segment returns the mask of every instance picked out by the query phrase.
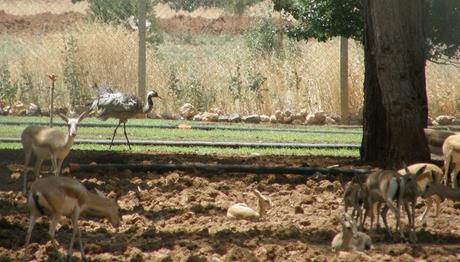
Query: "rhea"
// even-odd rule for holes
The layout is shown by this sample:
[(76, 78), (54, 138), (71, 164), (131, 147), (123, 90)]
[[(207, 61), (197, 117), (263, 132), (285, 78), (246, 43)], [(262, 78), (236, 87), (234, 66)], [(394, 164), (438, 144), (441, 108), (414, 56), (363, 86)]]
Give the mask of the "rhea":
[(71, 257), (74, 241), (77, 234), (82, 259), (85, 259), (84, 251), (81, 239), (81, 233), (78, 224), (80, 213), (87, 209), (93, 210), (98, 212), (109, 219), (110, 223), (115, 227), (119, 226), (121, 222), (119, 211), (119, 207), (116, 200), (110, 199), (106, 197), (99, 191), (95, 193), (88, 191), (83, 184), (72, 178), (64, 177), (51, 176), (39, 179), (32, 184), (28, 199), (28, 204), (30, 211), (30, 222), (27, 233), (25, 246), (26, 250), (31, 238), (33, 228), (38, 217), (46, 215), (51, 218), (49, 233), (53, 246), (57, 251), (57, 245), (55, 242), (55, 235), (56, 227), (62, 216), (70, 217), (72, 223), (73, 231), (68, 252), (69, 260)]
[(23, 192), (27, 193), (27, 178), (28, 166), (31, 159), (32, 153), (36, 156), (36, 160), (34, 170), (35, 177), (38, 178), (41, 166), (44, 160), (51, 160), (53, 171), (56, 176), (60, 175), (63, 161), (69, 153), (76, 137), (78, 124), (83, 120), (89, 112), (87, 111), (81, 114), (77, 117), (68, 117), (62, 114), (58, 115), (68, 124), (68, 130), (67, 134), (57, 129), (44, 126), (29, 126), (24, 129), (21, 136), (21, 140), (25, 154), (24, 177)]
[(119, 126), (123, 124), (124, 133), (129, 149), (131, 149), (130, 143), (126, 131), (126, 124), (129, 119), (140, 115), (144, 115), (150, 112), (153, 108), (153, 98), (161, 98), (156, 91), (148, 91), (145, 102), (144, 104), (141, 99), (133, 95), (123, 93), (118, 91), (114, 92), (110, 87), (100, 86), (95, 85), (97, 92), (97, 96), (92, 103), (91, 110), (95, 109), (97, 110), (96, 117), (101, 120), (105, 121), (110, 118), (115, 118), (119, 120), (119, 122), (114, 131), (111, 141), (110, 148), (112, 147), (115, 135)]

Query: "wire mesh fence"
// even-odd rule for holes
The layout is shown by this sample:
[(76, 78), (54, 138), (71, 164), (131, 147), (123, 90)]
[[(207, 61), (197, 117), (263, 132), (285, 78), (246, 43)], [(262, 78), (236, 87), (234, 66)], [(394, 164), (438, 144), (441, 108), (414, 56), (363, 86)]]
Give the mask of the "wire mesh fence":
[[(161, 4), (154, 7), (147, 17), (153, 24), (148, 34), (147, 63), (147, 89), (156, 89), (164, 99), (155, 105), (155, 112), (174, 114), (182, 104), (189, 102), (202, 111), (215, 109), (228, 113), (248, 114), (252, 113), (271, 114), (276, 110), (307, 111), (323, 111), (340, 114), (339, 40), (335, 39), (322, 43), (312, 40), (297, 42), (279, 34), (276, 29), (280, 22), (279, 14), (269, 12), (270, 5), (249, 10), (241, 16), (233, 16), (221, 11), (198, 10), (193, 12), (174, 11)], [(3, 34), (0, 40), (2, 108), (19, 100), (26, 104), (34, 103), (44, 108), (49, 106), (47, 74), (53, 72), (59, 77), (56, 83), (56, 107), (81, 106), (94, 94), (91, 86), (95, 83), (105, 83), (119, 90), (133, 93), (137, 91), (137, 64), (138, 34), (125, 22), (109, 24), (87, 21), (88, 3), (78, 3), (74, 5), (69, 1), (58, 1), (49, 8), (40, 1), (0, 1), (0, 20), (9, 26), (0, 27)], [(427, 85), (431, 114), (458, 114), (460, 107), (460, 69), (456, 67), (427, 63)], [(349, 107), (352, 115), (360, 115), (363, 97), (364, 61), (361, 43), (349, 42)], [(26, 3), (37, 7), (26, 9)], [(21, 25), (20, 20), (28, 22), (27, 26)]]

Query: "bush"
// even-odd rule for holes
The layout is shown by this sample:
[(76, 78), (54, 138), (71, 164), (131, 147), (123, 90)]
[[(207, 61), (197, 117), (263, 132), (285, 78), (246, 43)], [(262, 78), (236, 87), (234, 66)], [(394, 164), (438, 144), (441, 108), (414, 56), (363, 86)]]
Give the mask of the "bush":
[(9, 69), (7, 64), (5, 64), (0, 67), (0, 98), (1, 100), (6, 102), (11, 106), (13, 105), (16, 99), (17, 91), (18, 91), (18, 87), (17, 83), (13, 83), (11, 80), (11, 77)]
[(261, 0), (171, 0), (173, 1), (167, 0), (161, 0), (161, 2), (169, 5), (173, 9), (177, 11), (182, 10), (189, 11), (193, 11), (201, 7), (209, 8), (210, 7), (222, 8), (232, 13), (240, 15), (243, 14), (244, 10), (248, 7), (257, 3), (261, 2)]
[(249, 49), (253, 52), (257, 54), (263, 55), (267, 55), (271, 54), (276, 51), (278, 52), (282, 50), (283, 42), (283, 34), (281, 30), (273, 22), (270, 18), (263, 18), (252, 24), (245, 34), (246, 42)]
[(65, 58), (64, 63), (64, 83), (68, 92), (71, 108), (84, 105), (91, 97), (87, 88), (82, 87), (83, 80), (81, 79), (85, 76), (85, 72), (82, 67), (77, 64), (76, 54), (77, 52), (77, 45), (76, 41), (72, 35), (67, 39), (65, 39), (64, 54)]

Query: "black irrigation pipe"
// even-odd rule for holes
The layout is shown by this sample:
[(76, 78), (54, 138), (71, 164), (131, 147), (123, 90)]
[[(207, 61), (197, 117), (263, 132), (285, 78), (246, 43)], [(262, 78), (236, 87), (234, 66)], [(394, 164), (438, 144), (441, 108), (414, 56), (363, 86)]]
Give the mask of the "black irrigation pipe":
[(248, 165), (216, 164), (193, 163), (187, 164), (97, 164), (93, 165), (89, 164), (78, 164), (70, 163), (70, 172), (79, 172), (77, 171), (90, 172), (113, 171), (115, 170), (120, 171), (128, 169), (134, 172), (146, 172), (150, 171), (161, 172), (175, 171), (202, 172), (214, 174), (218, 175), (224, 172), (229, 173), (243, 173), (266, 174), (296, 174), (310, 176), (317, 174), (318, 172), (322, 174), (340, 175), (341, 174), (345, 175), (364, 174), (371, 172), (367, 169), (355, 169), (333, 168), (309, 167), (268, 166)]
[[(338, 144), (316, 143), (289, 143), (267, 142), (263, 142), (259, 143), (255, 142), (230, 142), (196, 141), (174, 141), (152, 140), (130, 140), (130, 145), (159, 146), (182, 146), (189, 147), (194, 146), (217, 147), (227, 147), (234, 148), (243, 147), (266, 148), (326, 148), (331, 149), (354, 148), (360, 148), (360, 144)], [(103, 144), (107, 145), (110, 144), (110, 140), (94, 139), (76, 139), (75, 144)], [(4, 137), (0, 137), (0, 142), (10, 142), (21, 143), (21, 138)], [(113, 140), (114, 145), (126, 144), (126, 140)]]
[[(262, 131), (285, 132), (310, 133), (325, 134), (363, 134), (359, 131), (343, 130), (339, 131), (329, 130), (316, 130), (305, 128), (262, 128), (264, 127), (248, 128), (227, 126), (207, 125), (190, 125), (191, 129), (206, 130), (206, 131), (213, 130), (245, 131)], [(164, 124), (162, 125), (128, 124), (128, 127), (135, 128), (147, 128), (170, 129), (179, 129), (178, 125), (173, 124), (169, 125)], [(42, 122), (20, 122), (7, 121), (3, 122), (0, 122), (0, 125), (8, 125), (12, 126), (27, 125), (45, 125), (48, 123)], [(85, 127), (98, 127), (115, 128), (117, 124), (90, 123), (82, 123), (78, 126)], [(55, 123), (54, 126), (65, 126), (65, 123)]]

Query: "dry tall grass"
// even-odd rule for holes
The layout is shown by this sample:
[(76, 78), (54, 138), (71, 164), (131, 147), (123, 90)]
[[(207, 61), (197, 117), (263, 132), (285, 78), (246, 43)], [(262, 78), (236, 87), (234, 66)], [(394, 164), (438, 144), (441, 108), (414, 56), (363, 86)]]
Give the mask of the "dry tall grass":
[[(279, 109), (299, 110), (305, 108), (309, 111), (322, 110), (339, 114), (339, 42), (335, 39), (325, 43), (319, 43), (315, 41), (295, 42), (284, 39), (283, 55), (255, 56), (247, 46), (242, 36), (173, 35), (166, 37), (166, 41), (155, 49), (148, 49), (147, 66), (148, 73), (147, 78), (148, 85), (159, 92), (164, 98), (158, 106), (158, 113), (168, 112), (175, 113), (180, 104), (175, 101), (174, 93), (171, 88), (171, 77), (174, 76), (182, 87), (189, 88), (197, 83), (205, 88), (212, 98), (209, 107), (217, 107), (228, 113), (259, 113), (270, 114)], [(47, 106), (48, 100), (46, 89), (49, 83), (45, 75), (51, 72), (58, 74), (57, 91), (58, 96), (57, 103), (61, 105), (68, 105), (69, 98), (63, 79), (65, 55), (64, 50), (65, 43), (71, 35), (76, 41), (77, 46), (75, 63), (81, 70), (79, 77), (83, 88), (89, 88), (95, 82), (109, 84), (120, 90), (135, 92), (137, 83), (137, 34), (121, 26), (113, 26), (81, 23), (64, 32), (41, 35), (1, 36), (0, 41), (0, 60), (8, 64), (14, 81), (19, 81), (23, 73), (28, 72), (32, 77), (41, 106)], [(460, 110), (460, 69), (454, 67), (427, 63), (427, 83), (430, 111), (430, 115), (447, 114), (457, 114)], [(362, 48), (358, 43), (350, 42), (349, 68), (350, 104), (351, 112), (356, 115), (362, 106), (364, 65)], [(238, 78), (242, 86), (249, 86), (255, 75), (265, 78), (259, 93), (243, 88), (242, 97), (236, 100), (230, 89), (231, 79), (237, 77), (238, 66), (240, 74)], [(45, 0), (35, 2), (29, 12), (25, 5), (17, 5), (28, 1), (19, 1), (14, 4), (7, 0), (0, 0), (0, 8), (16, 6), (18, 14), (30, 12), (43, 12)], [(57, 13), (74, 7), (65, 6), (71, 1), (52, 1), (56, 6)], [(212, 17), (220, 14), (215, 10), (207, 11), (197, 10), (195, 16)], [(157, 6), (157, 15), (173, 16), (173, 12), (164, 6)], [(251, 11), (254, 16), (266, 12), (263, 6)], [(8, 8), (8, 13), (15, 13), (14, 9)]]
[(57, 0), (53, 1), (47, 0), (0, 0), (0, 10), (3, 10), (7, 13), (15, 15), (33, 15), (41, 13), (49, 12), (55, 14), (59, 14), (67, 12), (75, 12), (85, 14), (88, 6), (86, 1), (79, 2), (74, 4), (69, 0)]

